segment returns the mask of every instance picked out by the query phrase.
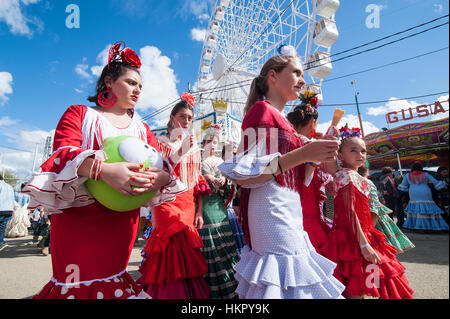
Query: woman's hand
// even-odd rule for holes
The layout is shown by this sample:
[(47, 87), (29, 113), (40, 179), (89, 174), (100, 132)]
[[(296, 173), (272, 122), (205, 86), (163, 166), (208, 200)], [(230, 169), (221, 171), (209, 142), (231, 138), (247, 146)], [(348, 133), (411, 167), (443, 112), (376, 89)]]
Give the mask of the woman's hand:
[(326, 162), (333, 161), (337, 155), (337, 152), (339, 148), (340, 142), (336, 140), (318, 140), (310, 143), (302, 147), (302, 154), (303, 162)]
[(123, 162), (117, 163), (103, 163), (101, 178), (104, 181), (110, 186), (122, 194), (129, 196), (139, 195), (145, 192), (160, 188), (161, 186), (166, 185), (169, 180), (168, 173), (163, 171), (160, 169), (152, 167), (147, 171), (140, 171), (141, 165), (139, 164)]
[(147, 167), (141, 172), (151, 180), (151, 184), (144, 185), (140, 188), (135, 188), (134, 191), (139, 194), (140, 192), (140, 194), (154, 190), (158, 190), (169, 183), (170, 179), (170, 176), (168, 172), (162, 169), (155, 167)]
[(375, 264), (381, 264), (382, 262), (380, 258), (374, 250), (370, 245), (363, 247), (362, 249), (361, 247), (361, 252), (364, 259), (369, 262)]
[(222, 176), (223, 177), (215, 178), (212, 184), (218, 188), (222, 187), (225, 183), (226, 182), (226, 178)]
[(325, 136), (331, 137), (335, 137), (336, 139), (339, 138), (340, 133), (339, 132), (338, 128), (335, 126), (330, 126), (327, 131)]
[(195, 215), (194, 222), (194, 227), (196, 227), (196, 229), (200, 229), (202, 228), (204, 223), (203, 218), (203, 214), (202, 209), (199, 209)]
[(319, 140), (319, 139), (323, 139), (324, 138), (324, 134), (320, 132), (316, 132), (314, 136), (314, 139)]
[(181, 157), (189, 152), (190, 149), (194, 146), (195, 142), (195, 138), (193, 134), (191, 134), (184, 138), (184, 139), (179, 150), (178, 151), (178, 156)]

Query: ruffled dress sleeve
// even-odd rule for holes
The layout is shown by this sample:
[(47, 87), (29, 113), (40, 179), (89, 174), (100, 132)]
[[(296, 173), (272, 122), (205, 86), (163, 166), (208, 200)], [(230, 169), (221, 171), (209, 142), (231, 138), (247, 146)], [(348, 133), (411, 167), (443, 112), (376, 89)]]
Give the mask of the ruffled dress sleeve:
[(83, 121), (87, 110), (86, 106), (80, 105), (72, 105), (65, 112), (61, 118), (56, 128), (53, 145), (53, 153), (49, 159), (42, 164), (38, 173), (34, 173), (31, 179), (24, 188), (23, 192), (28, 193), (31, 197), (29, 208), (32, 209), (40, 206), (45, 207), (48, 213), (55, 213), (68, 208), (85, 206), (91, 204), (95, 201), (86, 188), (84, 184), (88, 177), (79, 177), (77, 173), (79, 167), (88, 156), (97, 159), (105, 160), (106, 156), (104, 152), (100, 150), (86, 149), (82, 147), (83, 135), (82, 131)]
[(431, 175), (427, 173), (425, 173), (425, 175), (429, 181), (433, 184), (435, 189), (439, 191), (439, 190), (443, 189), (446, 185), (445, 181), (440, 181), (436, 179)]
[(398, 185), (398, 190), (405, 192), (408, 192), (409, 188), (409, 173), (404, 176), (402, 181), (401, 184)]
[[(273, 160), (281, 155), (278, 148), (279, 145), (278, 136), (275, 131), (276, 126), (272, 108), (267, 102), (260, 101), (255, 103), (251, 108), (245, 117), (242, 126), (243, 132), (237, 154), (222, 163), (218, 167), (224, 176), (234, 181), (244, 180), (258, 177), (264, 173), (267, 174), (271, 173), (269, 165)], [(257, 188), (262, 186), (271, 181), (270, 178), (268, 181), (257, 183), (243, 185), (242, 188)]]

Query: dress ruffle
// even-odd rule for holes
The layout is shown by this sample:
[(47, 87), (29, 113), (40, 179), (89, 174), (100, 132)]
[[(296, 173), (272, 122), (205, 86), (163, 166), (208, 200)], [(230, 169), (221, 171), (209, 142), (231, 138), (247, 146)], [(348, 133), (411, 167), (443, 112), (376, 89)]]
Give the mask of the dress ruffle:
[[(271, 154), (262, 156), (258, 156), (255, 154), (248, 154), (244, 156), (238, 155), (234, 156), (220, 164), (218, 167), (223, 175), (232, 180), (243, 180), (257, 177), (263, 174), (269, 163), (274, 159), (282, 155), (279, 152)], [(260, 187), (271, 180), (265, 182), (245, 185), (245, 187), (252, 188)]]
[(433, 231), (449, 230), (449, 226), (442, 217), (441, 215), (443, 212), (434, 202), (430, 201), (425, 201), (423, 202), (410, 202), (407, 206), (405, 210), (407, 217), (403, 227), (408, 229), (423, 230), (435, 230)]
[(443, 211), (432, 201), (410, 202), (405, 209), (408, 213), (422, 214), (431, 215), (438, 215), (443, 213)]
[(228, 220), (218, 225), (205, 225), (198, 231), (205, 246), (201, 248), (202, 253), (208, 265), (208, 271), (205, 278), (211, 291), (210, 298), (229, 299), (235, 297), (235, 290), (238, 284), (234, 277), (235, 272), (234, 267), (239, 260), (236, 250), (233, 234), (229, 225)]
[(239, 223), (238, 219), (234, 210), (230, 205), (227, 209), (228, 218), (231, 229), (232, 229), (233, 235), (235, 242), (238, 257), (240, 257), (241, 251), (243, 247), (244, 247), (246, 243), (245, 241), (245, 237), (242, 229)]
[(28, 235), (28, 229), (31, 225), (30, 218), (28, 214), (27, 205), (20, 207), (19, 205), (15, 205), (12, 217), (7, 223), (5, 233), (5, 237), (9, 238), (24, 237)]
[(151, 297), (143, 291), (141, 287), (136, 283), (126, 271), (123, 272), (110, 278), (95, 280), (87, 282), (65, 284), (56, 282), (56, 280), (52, 278), (39, 293), (34, 296), (33, 299), (130, 299), (134, 298), (151, 299)]
[(198, 180), (198, 184), (194, 187), (194, 196), (207, 196), (211, 194), (212, 192), (212, 191), (208, 183), (202, 175), (200, 175)]
[[(87, 150), (80, 153), (72, 160), (67, 161), (62, 169), (58, 173), (50, 171), (46, 172), (35, 173), (32, 178), (27, 184), (23, 190), (24, 193), (28, 193), (31, 198), (28, 208), (31, 209), (41, 206), (45, 207), (48, 213), (60, 213), (63, 209), (86, 206), (90, 204), (94, 203), (94, 199), (87, 189), (84, 183), (87, 179), (86, 177), (79, 177), (77, 172), (79, 167), (85, 159), (93, 155), (98, 159), (105, 160), (107, 155), (102, 151)], [(67, 152), (67, 147), (54, 153), (50, 159), (45, 163), (49, 167), (49, 162), (53, 161), (57, 167), (62, 160), (57, 156), (61, 152)], [(74, 147), (73, 150), (80, 150)]]
[[(362, 257), (359, 247), (352, 244), (345, 232), (341, 229), (336, 228), (330, 231), (329, 236), (329, 241), (324, 246), (324, 250), (327, 258), (338, 263), (334, 275), (337, 278), (346, 286), (346, 293), (355, 296), (366, 295), (374, 297), (379, 297), (383, 299), (412, 299), (413, 290), (409, 286), (407, 281), (404, 275), (405, 267), (399, 263), (395, 257), (396, 251), (395, 247), (387, 243), (384, 234), (374, 229), (365, 229), (364, 234), (368, 242), (376, 252), (383, 264), (375, 265), (368, 262)], [(367, 285), (368, 279), (371, 283), (369, 276), (375, 277), (372, 285)]]
[(411, 249), (415, 247), (413, 243), (409, 239), (398, 227), (392, 219), (388, 215), (384, 214), (379, 216), (377, 226), (376, 224), (376, 229), (385, 234), (387, 242), (397, 248), (397, 254), (402, 253)]
[(155, 299), (208, 299), (209, 293), (209, 289), (207, 284), (203, 277), (198, 277), (194, 278), (191, 278), (180, 280), (176, 282), (167, 284), (151, 285), (147, 285), (147, 292)]
[(207, 266), (200, 249), (203, 245), (202, 241), (194, 227), (195, 226), (185, 226), (176, 233), (170, 235), (170, 239), (160, 235), (161, 234), (156, 227), (153, 231), (146, 246), (142, 252), (145, 257), (138, 271), (143, 275), (138, 280), (139, 283), (146, 284), (164, 284), (171, 283), (186, 278), (192, 278), (204, 275), (207, 271)]
[(240, 281), (236, 291), (241, 298), (250, 299), (300, 299), (321, 298), (332, 299), (341, 298), (341, 294), (345, 287), (333, 276), (333, 272), (336, 265), (312, 250), (309, 254), (293, 255), (276, 255), (272, 254), (260, 255), (245, 246), (242, 251), (240, 262), (235, 266), (236, 272), (235, 277)]

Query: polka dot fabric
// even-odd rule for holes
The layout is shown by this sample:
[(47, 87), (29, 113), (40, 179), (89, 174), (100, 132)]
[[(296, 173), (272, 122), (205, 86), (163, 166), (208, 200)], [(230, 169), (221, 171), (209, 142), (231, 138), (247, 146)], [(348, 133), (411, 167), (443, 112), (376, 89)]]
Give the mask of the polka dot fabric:
[(136, 283), (126, 271), (124, 273), (114, 278), (90, 282), (75, 284), (77, 283), (70, 283), (66, 285), (63, 285), (52, 280), (33, 298), (36, 299), (105, 299), (121, 299), (136, 298), (137, 296), (140, 298), (149, 298), (151, 297), (142, 292), (142, 288), (138, 285)]
[(345, 288), (333, 275), (336, 264), (318, 254), (311, 243), (307, 234), (303, 229), (302, 220), (302, 212), (299, 194), (272, 181), (264, 186), (252, 190), (249, 201), (249, 219), (250, 235), (252, 239), (252, 250), (247, 245), (243, 248), (240, 262), (235, 266), (236, 272), (235, 278), (240, 282), (236, 291), (241, 299), (258, 299), (262, 298), (275, 299), (333, 299), (342, 298), (341, 294)]

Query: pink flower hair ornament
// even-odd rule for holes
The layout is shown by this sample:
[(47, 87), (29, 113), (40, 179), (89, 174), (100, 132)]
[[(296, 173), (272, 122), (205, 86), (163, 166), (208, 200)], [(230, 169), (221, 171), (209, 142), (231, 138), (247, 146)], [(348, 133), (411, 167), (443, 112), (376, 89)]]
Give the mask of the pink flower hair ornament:
[(357, 136), (355, 137), (361, 137), (361, 130), (358, 128), (348, 128), (348, 124), (347, 123), (345, 127), (341, 127), (341, 129), (339, 129), (340, 135), (339, 134), (339, 139), (343, 139), (345, 138)]

